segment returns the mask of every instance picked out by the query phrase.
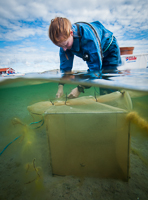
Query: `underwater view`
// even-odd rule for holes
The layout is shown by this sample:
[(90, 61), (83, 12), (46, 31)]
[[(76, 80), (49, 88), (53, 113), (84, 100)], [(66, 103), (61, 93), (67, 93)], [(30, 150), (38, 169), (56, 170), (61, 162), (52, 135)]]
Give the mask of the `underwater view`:
[[(28, 199), (75, 200), (99, 200), (138, 199), (146, 200), (148, 196), (148, 90), (147, 88), (148, 80), (143, 70), (143, 78), (139, 77), (139, 73), (135, 73), (133, 79), (129, 76), (121, 76), (121, 74), (114, 76), (108, 74), (99, 82), (92, 76), (89, 82), (86, 74), (79, 74), (67, 76), (62, 79), (57, 74), (52, 78), (36, 76), (34, 79), (22, 78), (15, 79), (3, 78), (0, 83), (0, 181), (0, 199), (5, 200), (19, 199), (24, 200)], [(68, 99), (68, 93), (79, 84), (83, 84), (89, 86), (78, 98), (72, 99)], [(57, 88), (60, 81), (64, 83), (64, 95), (58, 99), (56, 97)], [(130, 85), (127, 84), (127, 80), (130, 80)]]

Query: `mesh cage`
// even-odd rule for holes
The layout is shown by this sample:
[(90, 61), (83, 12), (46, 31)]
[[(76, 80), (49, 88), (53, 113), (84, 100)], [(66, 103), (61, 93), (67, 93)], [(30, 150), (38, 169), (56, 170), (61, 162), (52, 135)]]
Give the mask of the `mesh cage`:
[(121, 92), (115, 92), (110, 94), (104, 95), (97, 98), (91, 97), (82, 97), (66, 101), (44, 102), (40, 102), (28, 107), (28, 110), (32, 113), (44, 114), (47, 132), (49, 140), (49, 145), (51, 157), (52, 173), (58, 175), (68, 175), (96, 177), (109, 178), (114, 178), (128, 180), (129, 174), (129, 145), (130, 141), (129, 122), (126, 121), (126, 114), (132, 109), (132, 105), (130, 97), (127, 92), (119, 93)]

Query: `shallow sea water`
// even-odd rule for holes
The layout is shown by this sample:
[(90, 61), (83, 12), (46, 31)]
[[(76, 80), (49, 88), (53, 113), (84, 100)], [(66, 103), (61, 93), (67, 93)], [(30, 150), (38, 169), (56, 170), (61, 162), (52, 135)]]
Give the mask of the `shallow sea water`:
[[(147, 187), (148, 183), (148, 129), (143, 129), (137, 125), (131, 123), (130, 128), (131, 141), (130, 148), (130, 159), (129, 178), (128, 182), (120, 180), (108, 178), (77, 177), (75, 176), (53, 176), (52, 171), (51, 158), (45, 124), (36, 129), (30, 129), (28, 125), (32, 122), (36, 122), (40, 120), (40, 116), (33, 117), (27, 109), (27, 106), (43, 101), (54, 101), (57, 90), (59, 76), (54, 83), (46, 79), (45, 80), (37, 78), (34, 80), (20, 79), (16, 82), (10, 79), (8, 83), (4, 84), (1, 81), (0, 92), (0, 152), (11, 142), (12, 142), (4, 151), (0, 156), (0, 199), (23, 199), (21, 200), (32, 199), (71, 200), (78, 199), (83, 200), (118, 199), (147, 199), (148, 195), (148, 191)], [(137, 112), (139, 116), (148, 122), (148, 93), (143, 94), (133, 89), (134, 95), (131, 96), (133, 105), (133, 111)], [(81, 96), (90, 96), (99, 95), (100, 87), (97, 87), (96, 82), (93, 80), (95, 84), (90, 88), (86, 90), (84, 94), (82, 92)], [(66, 96), (75, 86), (74, 84), (70, 84), (70, 80), (64, 87), (64, 96), (62, 100), (66, 100)], [(120, 85), (119, 90), (122, 90), (122, 84), (111, 88), (116, 88)], [(14, 118), (20, 119), (21, 123), (17, 123)], [(146, 92), (146, 90), (143, 86), (141, 90)], [(34, 127), (38, 126), (38, 123), (31, 126)], [(13, 140), (19, 136), (22, 136), (14, 141)], [(79, 82), (77, 78), (75, 83)]]

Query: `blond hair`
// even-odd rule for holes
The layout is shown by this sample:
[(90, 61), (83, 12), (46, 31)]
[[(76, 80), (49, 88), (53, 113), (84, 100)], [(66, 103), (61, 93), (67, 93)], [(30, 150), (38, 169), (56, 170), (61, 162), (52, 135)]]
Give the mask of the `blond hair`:
[(52, 19), (49, 27), (49, 37), (54, 44), (57, 44), (65, 41), (69, 38), (71, 29), (72, 26), (70, 21), (67, 18), (57, 17), (54, 19)]

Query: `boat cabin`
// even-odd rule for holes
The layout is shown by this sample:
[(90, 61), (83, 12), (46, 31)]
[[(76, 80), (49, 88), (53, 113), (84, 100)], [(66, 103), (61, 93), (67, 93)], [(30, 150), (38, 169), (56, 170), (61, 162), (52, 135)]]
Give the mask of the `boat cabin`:
[(0, 74), (14, 74), (15, 72), (15, 70), (11, 68), (0, 68)]

